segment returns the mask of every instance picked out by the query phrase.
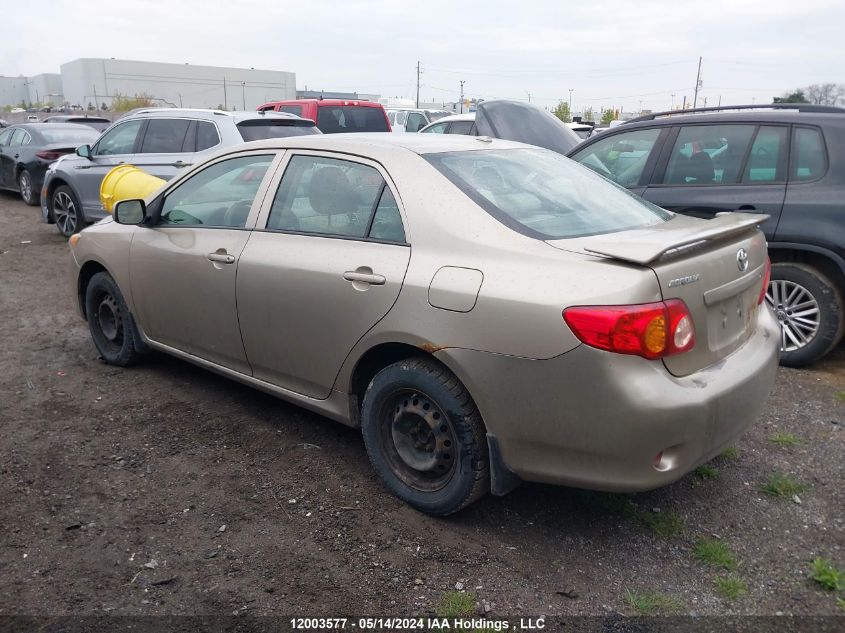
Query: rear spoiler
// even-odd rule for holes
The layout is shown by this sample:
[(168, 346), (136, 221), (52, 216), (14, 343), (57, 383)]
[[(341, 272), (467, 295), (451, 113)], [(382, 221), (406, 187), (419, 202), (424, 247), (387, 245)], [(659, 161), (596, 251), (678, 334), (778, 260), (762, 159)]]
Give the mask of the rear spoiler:
[(708, 242), (724, 239), (747, 231), (765, 222), (770, 216), (763, 214), (737, 213), (720, 214), (708, 221), (674, 228), (671, 221), (663, 224), (642, 229), (589, 238), (583, 249), (588, 252), (641, 265), (646, 265), (659, 259), (671, 258), (701, 246)]

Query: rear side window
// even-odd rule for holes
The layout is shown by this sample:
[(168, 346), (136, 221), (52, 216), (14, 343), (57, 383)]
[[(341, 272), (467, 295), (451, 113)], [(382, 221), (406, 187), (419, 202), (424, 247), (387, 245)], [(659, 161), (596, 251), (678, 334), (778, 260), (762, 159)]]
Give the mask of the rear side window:
[(301, 117), (303, 112), (303, 107), (298, 105), (280, 105), (277, 111), (279, 112), (293, 114)]
[(432, 133), (441, 134), (445, 133), (448, 123), (439, 123), (431, 126), (424, 130), (424, 133)]
[(320, 133), (317, 127), (310, 122), (306, 125), (293, 125), (288, 122), (270, 119), (268, 120), (257, 119), (243, 122), (237, 126), (243, 140), (247, 142), (266, 139), (310, 135)]
[(450, 124), (448, 130), (448, 134), (469, 135), (471, 131), (473, 125), (473, 121), (457, 121)]
[(404, 243), (406, 239), (402, 221), (398, 206), (394, 197), (390, 189), (385, 186), (373, 219), (369, 235), (373, 239), (400, 243)]
[(783, 127), (763, 126), (759, 129), (751, 148), (743, 177), (743, 183), (753, 183), (784, 182), (783, 158), (786, 152), (787, 128)]
[(10, 146), (19, 146), (25, 144), (24, 141), (28, 136), (25, 130), (21, 128), (17, 128), (14, 132), (11, 139)]
[(318, 108), (317, 125), (323, 133), (370, 132), (388, 132), (388, 122), (382, 109), (373, 107), (341, 106), (324, 106)]
[(186, 119), (151, 119), (148, 124), (141, 147), (140, 153), (180, 153), (190, 126), (190, 121)]
[(826, 169), (826, 153), (823, 139), (820, 132), (816, 129), (810, 128), (795, 128), (794, 133), (790, 179), (800, 181), (806, 181), (818, 179), (823, 175)]
[(650, 154), (660, 134), (659, 128), (637, 130), (610, 136), (591, 144), (573, 155), (573, 159), (603, 176), (623, 186), (630, 187), (638, 184)]
[(218, 145), (220, 142), (220, 138), (216, 127), (213, 123), (206, 121), (197, 121), (197, 132), (196, 151), (202, 151)]
[(734, 184), (738, 182), (742, 163), (755, 129), (754, 125), (696, 125), (681, 128), (671, 154), (664, 179), (664, 184), (681, 185), (693, 185)]

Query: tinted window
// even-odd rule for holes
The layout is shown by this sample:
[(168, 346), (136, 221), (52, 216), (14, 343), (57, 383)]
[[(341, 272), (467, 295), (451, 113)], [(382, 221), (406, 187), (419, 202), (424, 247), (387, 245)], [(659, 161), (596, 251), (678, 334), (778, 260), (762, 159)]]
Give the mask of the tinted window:
[(786, 150), (787, 128), (783, 127), (777, 127), (761, 126), (752, 145), (743, 177), (743, 183), (766, 182), (776, 182), (785, 180), (782, 167), (783, 161), (781, 160)]
[(653, 147), (661, 131), (653, 128), (637, 130), (606, 137), (573, 154), (572, 158), (605, 177), (623, 186), (634, 186), (638, 184)]
[(303, 107), (298, 105), (283, 105), (278, 108), (277, 112), (280, 112), (293, 114), (298, 116), (302, 116), (303, 111)]
[(369, 236), (376, 239), (400, 243), (405, 243), (406, 239), (401, 216), (394, 196), (389, 188), (385, 186), (373, 220)]
[(220, 138), (216, 127), (213, 123), (206, 121), (197, 121), (197, 128), (196, 151), (202, 151), (218, 145), (220, 142)]
[(235, 158), (217, 163), (199, 172), (167, 194), (162, 207), (160, 225), (176, 225), (230, 227), (244, 227), (253, 201), (264, 176), (273, 159), (270, 155)]
[(411, 112), (408, 116), (406, 124), (406, 132), (417, 132), (428, 123), (421, 113)]
[(581, 141), (577, 135), (556, 117), (532, 105), (514, 101), (497, 100), (479, 103), (476, 114), (477, 135), (487, 136), (531, 144), (565, 154), (575, 147)]
[(444, 111), (433, 111), (427, 110), (426, 112), (430, 121), (435, 121), (440, 119), (451, 114), (450, 112)]
[(12, 135), (10, 145), (13, 146), (19, 146), (24, 144), (24, 139), (28, 136), (25, 130), (21, 128), (17, 128)]
[(791, 176), (791, 180), (813, 180), (822, 176), (826, 168), (826, 154), (823, 140), (819, 130), (807, 128), (795, 128), (793, 142)]
[(432, 133), (441, 134), (445, 132), (448, 123), (438, 123), (440, 124), (433, 125), (424, 130), (425, 133)]
[(278, 120), (259, 120), (242, 121), (237, 127), (244, 141), (251, 141), (267, 139), (317, 134), (320, 133), (319, 129), (310, 122), (306, 125), (293, 125), (289, 122)]
[(321, 157), (300, 155), (292, 157), (280, 184), (268, 219), (267, 228), (272, 229), (363, 238), (366, 234), (370, 217), (381, 193), (384, 181), (377, 169), (357, 163)]
[(679, 185), (732, 184), (737, 182), (742, 162), (754, 131), (754, 125), (698, 125), (681, 128), (668, 163), (664, 183)]
[(341, 106), (326, 106), (318, 108), (317, 125), (323, 133), (360, 132), (388, 132), (388, 123), (383, 110), (379, 108), (371, 107)]
[(10, 141), (11, 137), (15, 130), (13, 129), (9, 129), (4, 131), (0, 135), (0, 145), (8, 145)]
[(96, 154), (99, 155), (129, 154), (133, 152), (137, 136), (143, 122), (140, 119), (123, 123), (116, 126), (106, 133), (97, 144)]
[(39, 130), (41, 135), (47, 143), (66, 143), (80, 145), (88, 143), (93, 143), (99, 136), (96, 130), (80, 125), (77, 129), (58, 129), (45, 127)]
[(557, 153), (539, 148), (527, 149), (467, 151), (424, 155), (430, 162), (475, 202), (502, 223), (517, 231), (539, 239), (560, 239), (639, 228), (664, 221), (672, 217), (669, 213), (635, 196)]
[(472, 129), (473, 123), (472, 121), (457, 121), (453, 122), (449, 125), (448, 134), (469, 135)]
[(190, 121), (183, 119), (151, 119), (148, 124), (141, 147), (140, 153), (180, 153), (189, 128)]

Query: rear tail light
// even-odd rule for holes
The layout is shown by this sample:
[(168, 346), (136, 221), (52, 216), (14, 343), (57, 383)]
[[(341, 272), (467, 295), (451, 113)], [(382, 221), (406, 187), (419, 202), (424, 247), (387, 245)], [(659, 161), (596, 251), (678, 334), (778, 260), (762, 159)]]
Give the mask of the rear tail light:
[(563, 311), (563, 318), (572, 331), (583, 343), (596, 348), (622, 354), (637, 355), (649, 359), (656, 359), (689, 351), (695, 346), (695, 331), (692, 317), (685, 303), (677, 298), (667, 301), (647, 304), (620, 306), (583, 306), (568, 308)]
[(764, 273), (762, 287), (758, 299), (758, 305), (761, 305), (765, 299), (768, 287), (771, 277), (771, 262), (769, 257), (767, 255), (766, 260), (765, 271)]
[(36, 153), (36, 156), (44, 160), (52, 161), (56, 160), (62, 156), (66, 152), (50, 151), (42, 151)]

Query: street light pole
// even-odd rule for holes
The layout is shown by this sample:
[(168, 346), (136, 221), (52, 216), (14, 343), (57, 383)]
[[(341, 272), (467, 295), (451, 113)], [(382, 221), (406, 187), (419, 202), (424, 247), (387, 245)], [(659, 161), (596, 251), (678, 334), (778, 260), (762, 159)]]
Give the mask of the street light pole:
[(572, 95), (574, 91), (574, 89), (569, 89), (569, 113), (570, 119), (572, 116)]
[(243, 81), (242, 84), (242, 94), (243, 110), (246, 111), (245, 98), (245, 81)]
[(464, 88), (465, 80), (460, 80), (460, 113), (463, 113), (464, 93)]

